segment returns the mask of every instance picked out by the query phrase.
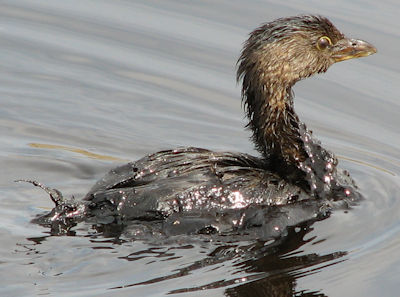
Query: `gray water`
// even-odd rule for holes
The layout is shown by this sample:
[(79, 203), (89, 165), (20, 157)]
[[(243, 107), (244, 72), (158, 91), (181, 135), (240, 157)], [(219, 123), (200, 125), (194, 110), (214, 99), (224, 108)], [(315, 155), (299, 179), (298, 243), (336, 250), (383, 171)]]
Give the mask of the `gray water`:
[(249, 140), (240, 101), (240, 90), (235, 81), (235, 65), (242, 43), (250, 31), (261, 23), (283, 16), (305, 13), (318, 13), (329, 17), (337, 27), (350, 36), (367, 40), (378, 48), (378, 54), (366, 58), (348, 61), (332, 66), (329, 72), (296, 84), (296, 108), (301, 118), (324, 144), (339, 156), (341, 167), (349, 169), (367, 199), (348, 212), (337, 211), (328, 219), (314, 224), (300, 246), (289, 254), (280, 255), (277, 261), (310, 255), (336, 255), (323, 262), (296, 268), (285, 274), (294, 284), (293, 295), (307, 292), (312, 296), (398, 296), (400, 277), (400, 138), (399, 65), (400, 35), (399, 6), (396, 1), (309, 1), (242, 1), (88, 1), (2, 0), (0, 4), (0, 199), (0, 296), (162, 296), (169, 293), (181, 296), (262, 296), (262, 281), (271, 279), (265, 268), (249, 269), (239, 255), (220, 261), (209, 261), (211, 253), (220, 243), (199, 239), (172, 239), (168, 242), (149, 242), (129, 239), (116, 241), (83, 227), (76, 228), (76, 236), (49, 236), (47, 229), (30, 223), (31, 218), (52, 208), (52, 203), (45, 193), (27, 184), (13, 183), (17, 179), (35, 179), (61, 190), (65, 196), (82, 197), (96, 181), (111, 168), (154, 151), (181, 146), (191, 146), (256, 154)]

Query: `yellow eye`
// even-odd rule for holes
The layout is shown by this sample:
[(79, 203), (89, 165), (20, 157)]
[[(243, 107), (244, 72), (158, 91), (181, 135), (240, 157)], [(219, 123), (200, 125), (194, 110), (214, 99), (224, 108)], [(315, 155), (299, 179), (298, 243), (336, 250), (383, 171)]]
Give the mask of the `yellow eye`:
[(330, 38), (326, 36), (323, 36), (319, 38), (317, 42), (316, 46), (319, 50), (323, 50), (327, 48), (327, 47), (332, 45), (332, 42)]

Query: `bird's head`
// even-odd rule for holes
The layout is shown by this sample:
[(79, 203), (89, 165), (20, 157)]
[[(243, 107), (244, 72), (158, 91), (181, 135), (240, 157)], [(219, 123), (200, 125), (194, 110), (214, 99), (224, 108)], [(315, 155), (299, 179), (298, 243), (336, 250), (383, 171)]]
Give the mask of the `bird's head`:
[(281, 18), (263, 25), (252, 32), (244, 47), (238, 62), (238, 79), (243, 77), (244, 83), (249, 84), (268, 82), (270, 87), (276, 84), (284, 84), (290, 86), (300, 79), (308, 77), (316, 73), (325, 72), (333, 63), (349, 59), (367, 56), (376, 52), (376, 48), (365, 41), (347, 38), (325, 17), (312, 15), (302, 15), (293, 17)]

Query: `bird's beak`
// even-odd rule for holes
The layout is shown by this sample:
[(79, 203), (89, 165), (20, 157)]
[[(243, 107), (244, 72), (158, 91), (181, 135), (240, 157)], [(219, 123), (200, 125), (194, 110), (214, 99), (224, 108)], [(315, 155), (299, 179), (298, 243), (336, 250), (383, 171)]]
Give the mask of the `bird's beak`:
[(350, 59), (368, 56), (377, 52), (377, 50), (374, 46), (367, 42), (361, 40), (344, 38), (336, 43), (332, 48), (332, 53), (333, 51), (332, 57), (336, 63), (338, 62)]

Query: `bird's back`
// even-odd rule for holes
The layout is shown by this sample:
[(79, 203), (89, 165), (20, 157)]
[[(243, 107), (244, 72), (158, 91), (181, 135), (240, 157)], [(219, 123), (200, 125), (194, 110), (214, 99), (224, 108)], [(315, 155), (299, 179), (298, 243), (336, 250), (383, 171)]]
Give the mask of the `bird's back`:
[(245, 154), (225, 152), (213, 152), (208, 150), (196, 148), (182, 148), (173, 150), (162, 151), (145, 157), (135, 162), (129, 163), (112, 170), (96, 183), (84, 199), (90, 201), (89, 208), (94, 211), (97, 218), (103, 216), (108, 222), (117, 217), (124, 220), (145, 219), (149, 220), (167, 217), (174, 213), (188, 213), (200, 211), (212, 211), (217, 210), (221, 213), (235, 209), (243, 209), (251, 205), (281, 205), (311, 198), (306, 192), (297, 186), (286, 181), (274, 173), (267, 170), (268, 166), (264, 160)]

